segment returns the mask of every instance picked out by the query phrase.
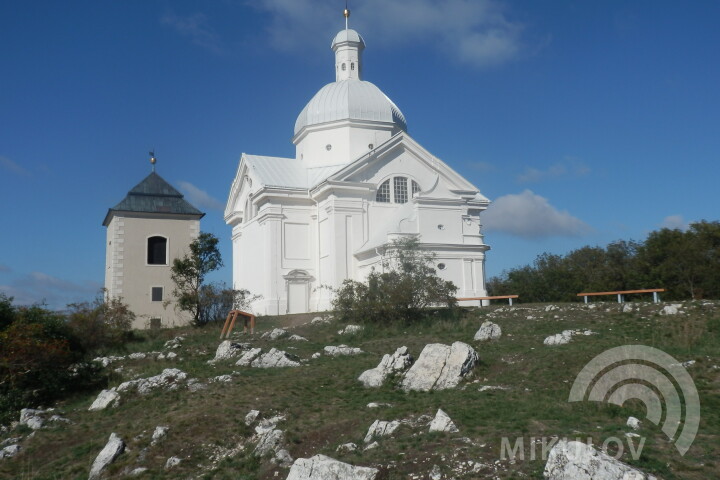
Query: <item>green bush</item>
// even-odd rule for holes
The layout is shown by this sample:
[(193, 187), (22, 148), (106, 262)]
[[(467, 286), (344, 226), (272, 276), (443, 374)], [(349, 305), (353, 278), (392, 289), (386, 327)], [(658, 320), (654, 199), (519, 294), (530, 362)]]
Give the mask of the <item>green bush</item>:
[(436, 313), (438, 306), (454, 310), (457, 306), (455, 295), (457, 288), (453, 283), (440, 278), (433, 267), (434, 254), (423, 250), (416, 238), (396, 240), (387, 248), (382, 263), (380, 272), (373, 270), (365, 283), (346, 279), (340, 288), (336, 290), (333, 302), (333, 308), (341, 321), (355, 323), (390, 323), (395, 322), (412, 323), (426, 318), (431, 312)]
[(68, 305), (70, 312), (67, 318), (67, 323), (80, 343), (80, 350), (92, 354), (99, 354), (122, 348), (129, 341), (134, 337), (131, 328), (135, 315), (120, 298), (103, 299), (100, 295), (94, 301), (72, 304)]

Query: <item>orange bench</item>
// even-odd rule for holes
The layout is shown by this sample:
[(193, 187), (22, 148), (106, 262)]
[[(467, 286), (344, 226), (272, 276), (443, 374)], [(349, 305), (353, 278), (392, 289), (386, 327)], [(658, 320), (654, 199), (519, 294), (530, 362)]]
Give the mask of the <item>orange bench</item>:
[(628, 294), (645, 293), (653, 293), (653, 299), (654, 303), (659, 303), (659, 298), (658, 293), (666, 291), (664, 289), (641, 289), (637, 290), (616, 291), (610, 292), (590, 292), (578, 293), (577, 296), (584, 296), (584, 302), (588, 304), (588, 296), (615, 295), (617, 295), (618, 299), (618, 303), (624, 303), (624, 295)]
[(250, 333), (253, 334), (255, 326), (255, 315), (243, 311), (237, 310), (231, 310), (229, 313), (225, 323), (221, 332), (220, 339), (227, 338), (229, 338), (238, 317), (239, 316), (243, 316), (245, 318), (243, 331), (245, 334), (250, 327)]
[(480, 301), (480, 306), (482, 306), (482, 301), (485, 300), (508, 299), (509, 301), (509, 305), (513, 305), (513, 299), (519, 298), (519, 295), (504, 295), (500, 296), (490, 296), (480, 297), (458, 298), (455, 300), (460, 301), (472, 301), (476, 300)]

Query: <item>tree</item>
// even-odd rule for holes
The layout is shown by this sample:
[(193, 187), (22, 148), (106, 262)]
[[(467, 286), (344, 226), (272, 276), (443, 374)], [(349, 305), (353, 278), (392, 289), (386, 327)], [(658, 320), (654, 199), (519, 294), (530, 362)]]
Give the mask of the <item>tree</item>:
[(240, 310), (247, 311), (252, 303), (262, 297), (257, 295), (253, 295), (246, 289), (235, 290), (227, 287), (225, 283), (210, 283), (201, 287), (200, 294), (201, 313), (199, 319), (199, 324), (204, 325), (211, 322), (215, 322), (224, 321), (229, 311), (234, 310)]
[(177, 300), (177, 305), (180, 310), (186, 311), (192, 315), (194, 326), (203, 326), (204, 311), (205, 307), (202, 296), (202, 291), (206, 275), (211, 272), (223, 266), (221, 255), (217, 247), (219, 240), (213, 234), (202, 232), (189, 246), (190, 251), (181, 258), (174, 259), (171, 269), (171, 277), (176, 286), (173, 293)]
[(433, 267), (435, 255), (421, 249), (418, 240), (413, 238), (394, 241), (387, 249), (382, 264), (382, 271), (372, 271), (364, 283), (346, 279), (337, 291), (333, 301), (333, 306), (341, 321), (362, 323), (370, 322), (374, 323), (398, 321), (408, 323), (421, 319), (425, 314), (428, 307), (441, 306), (451, 308), (455, 307), (457, 303), (455, 296), (457, 288), (453, 283), (440, 278)]

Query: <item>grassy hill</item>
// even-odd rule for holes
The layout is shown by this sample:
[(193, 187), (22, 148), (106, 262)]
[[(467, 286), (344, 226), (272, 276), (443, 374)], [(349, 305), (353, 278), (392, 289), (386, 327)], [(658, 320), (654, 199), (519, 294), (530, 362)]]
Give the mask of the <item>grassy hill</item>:
[[(339, 335), (340, 324), (311, 325), (308, 317), (260, 317), (255, 336), (236, 334), (233, 339), (267, 349), (275, 347), (309, 360), (301, 367), (260, 369), (234, 366), (234, 360), (209, 365), (218, 344), (219, 328), (165, 330), (151, 334), (118, 356), (134, 352), (167, 352), (164, 343), (180, 334), (185, 337), (173, 360), (127, 359), (111, 363), (107, 368), (114, 371), (111, 385), (160, 373), (164, 368), (177, 368), (209, 385), (201, 391), (156, 391), (147, 396), (125, 393), (119, 406), (94, 413), (87, 410), (97, 395), (78, 396), (53, 407), (72, 423), (58, 423), (34, 432), (23, 426), (0, 434), (0, 440), (21, 436), (21, 452), (14, 458), (0, 460), (0, 479), (86, 479), (92, 462), (114, 431), (127, 443), (127, 449), (107, 471), (107, 478), (123, 478), (137, 466), (149, 469), (137, 478), (285, 479), (288, 470), (253, 456), (252, 427), (245, 424), (245, 415), (254, 408), (266, 418), (280, 413), (287, 418), (277, 426), (284, 431), (288, 450), (295, 459), (321, 453), (349, 463), (380, 468), (382, 479), (426, 478), (436, 464), (446, 478), (541, 478), (544, 465), (538, 446), (535, 459), (531, 459), (531, 441), (546, 437), (591, 438), (598, 445), (611, 435), (626, 440), (626, 419), (631, 415), (643, 420), (639, 434), (646, 439), (641, 457), (633, 461), (626, 445), (622, 460), (665, 479), (709, 479), (720, 475), (720, 302), (687, 302), (677, 315), (659, 315), (662, 305), (631, 303), (632, 311), (623, 312), (622, 306), (614, 303), (496, 306), (470, 311), (459, 321), (440, 320), (412, 326), (367, 327), (357, 335)], [(702, 410), (698, 435), (688, 453), (682, 457), (661, 430), (645, 418), (643, 405), (631, 402), (623, 407), (589, 402), (568, 403), (567, 398), (575, 377), (587, 362), (610, 347), (639, 343), (661, 349), (681, 362), (695, 361), (687, 368), (699, 391)], [(405, 345), (416, 359), (427, 343), (448, 343), (463, 341), (476, 348), (481, 362), (457, 389), (426, 393), (401, 391), (391, 382), (378, 389), (364, 388), (356, 379), (364, 370), (375, 367), (383, 355)], [(364, 435), (374, 420), (408, 420), (390, 437), (379, 439), (380, 447), (362, 452)], [(431, 433), (418, 424), (424, 415), (434, 416), (441, 407), (459, 427), (459, 434)], [(309, 358), (325, 346), (341, 344), (359, 347), (366, 353), (357, 356)], [(475, 333), (485, 319), (501, 325), (502, 338), (484, 343), (472, 341)], [(551, 347), (543, 344), (545, 337), (567, 330), (591, 330), (597, 334), (574, 336), (569, 344)], [(308, 342), (262, 339), (259, 335), (276, 327), (286, 327), (293, 333), (308, 338)], [(502, 438), (513, 444), (523, 437), (525, 459), (501, 458)], [(165, 440), (151, 446), (151, 434), (159, 424), (170, 428)], [(351, 441), (360, 446), (359, 452), (337, 453), (336, 447)], [(231, 382), (207, 383), (209, 378), (231, 373)], [(183, 461), (170, 470), (165, 470), (166, 460), (174, 455)], [(392, 406), (370, 409), (368, 402), (388, 403)]]

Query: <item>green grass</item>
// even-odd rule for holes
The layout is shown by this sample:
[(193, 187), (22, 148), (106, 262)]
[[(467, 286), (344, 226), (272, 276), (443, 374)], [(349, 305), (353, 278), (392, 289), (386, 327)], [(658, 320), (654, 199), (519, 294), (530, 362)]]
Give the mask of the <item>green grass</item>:
[[(659, 428), (645, 419), (640, 433), (647, 438), (642, 457), (634, 462), (626, 452), (622, 460), (667, 479), (716, 479), (720, 450), (720, 362), (720, 305), (688, 304), (685, 315), (660, 317), (658, 305), (640, 304), (640, 311), (622, 314), (617, 304), (599, 302), (593, 310), (579, 304), (563, 304), (559, 310), (545, 312), (545, 305), (502, 306), (471, 311), (460, 320), (441, 320), (410, 326), (389, 325), (369, 327), (355, 336), (339, 336), (340, 324), (313, 326), (291, 317), (265, 317), (258, 319), (258, 333), (291, 323), (293, 333), (309, 338), (310, 342), (272, 341), (237, 334), (234, 339), (268, 349), (273, 346), (306, 359), (327, 345), (349, 344), (367, 352), (355, 357), (319, 358), (300, 368), (256, 369), (233, 366), (233, 362), (208, 364), (218, 344), (220, 325), (201, 329), (178, 329), (142, 334), (144, 340), (130, 345), (126, 352), (162, 350), (164, 342), (181, 333), (186, 339), (175, 361), (135, 360), (111, 364), (110, 369), (124, 367), (111, 380), (113, 386), (129, 379), (154, 375), (172, 366), (200, 379), (238, 371), (230, 384), (211, 384), (203, 391), (156, 392), (144, 397), (126, 393), (119, 407), (99, 412), (86, 412), (95, 395), (79, 395), (57, 406), (74, 423), (39, 431), (33, 438), (24, 440), (22, 454), (11, 460), (0, 461), (0, 478), (54, 479), (86, 478), (91, 464), (112, 431), (118, 433), (130, 447), (109, 470), (110, 478), (121, 478), (125, 470), (143, 466), (150, 469), (142, 478), (270, 479), (287, 477), (287, 471), (252, 455), (251, 428), (244, 425), (244, 415), (253, 408), (268, 416), (282, 412), (288, 419), (278, 426), (285, 431), (288, 448), (294, 459), (320, 453), (355, 464), (381, 467), (381, 479), (406, 479), (410, 473), (426, 476), (434, 464), (457, 478), (542, 478), (544, 460), (500, 460), (501, 438), (561, 437), (591, 439), (598, 445), (609, 436), (624, 437), (629, 414), (644, 420), (644, 407), (634, 402), (621, 407), (585, 402), (567, 403), (570, 387), (581, 367), (604, 350), (629, 343), (658, 347), (681, 361), (697, 360), (689, 370), (699, 390), (702, 408), (700, 431), (689, 453), (681, 457)], [(457, 389), (425, 393), (399, 391), (391, 382), (378, 389), (365, 389), (356, 379), (362, 371), (376, 366), (382, 356), (405, 344), (416, 358), (427, 343), (450, 343), (454, 341), (468, 342), (477, 350), (482, 362)], [(446, 411), (461, 430), (459, 434), (428, 434), (425, 428), (400, 427), (392, 437), (380, 439), (381, 448), (362, 452), (336, 453), (337, 446), (350, 441), (360, 445), (373, 420), (396, 420), (434, 414), (439, 407)], [(542, 339), (566, 329), (591, 329), (598, 335), (574, 337), (568, 346), (545, 347)], [(503, 338), (487, 344), (471, 340), (480, 324), (488, 318), (503, 328)], [(150, 435), (158, 424), (171, 427), (166, 440), (150, 447)], [(478, 464), (476, 473), (451, 473), (461, 462)], [(185, 460), (169, 473), (164, 470), (165, 460), (174, 455)], [(387, 402), (393, 406), (374, 410), (366, 408), (368, 402)], [(504, 386), (507, 390), (477, 391), (481, 385)], [(222, 459), (222, 453), (234, 449), (238, 453)]]

